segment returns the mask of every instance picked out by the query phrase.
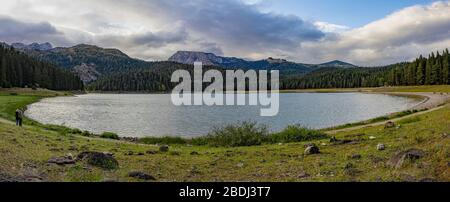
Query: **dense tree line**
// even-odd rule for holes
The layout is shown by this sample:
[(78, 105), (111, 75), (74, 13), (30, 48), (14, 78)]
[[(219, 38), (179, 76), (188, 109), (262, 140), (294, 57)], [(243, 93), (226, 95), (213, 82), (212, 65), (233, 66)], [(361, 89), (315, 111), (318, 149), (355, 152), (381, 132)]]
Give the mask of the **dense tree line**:
[[(177, 70), (187, 70), (192, 76), (193, 74), (194, 65), (190, 65), (172, 62), (154, 62), (149, 65), (147, 69), (137, 69), (111, 74), (103, 77), (87, 86), (87, 89), (93, 91), (132, 91), (136, 92), (143, 91), (149, 92), (168, 91), (174, 88), (179, 83), (172, 83), (171, 80), (172, 73)], [(204, 71), (211, 69), (216, 69), (220, 71), (224, 70), (220, 68), (211, 66), (203, 66)]]
[[(350, 68), (324, 67), (303, 76), (282, 76), (280, 87), (282, 89), (334, 88), (346, 88), (369, 87), (391, 86), (406, 85), (433, 85), (450, 84), (449, 67), (449, 53), (447, 49), (443, 52), (430, 54), (427, 58), (421, 56), (412, 62), (408, 62), (400, 63), (383, 67), (374, 67), (368, 68), (358, 67)], [(88, 86), (88, 90), (99, 91), (169, 91), (178, 84), (170, 81), (173, 71), (180, 69), (188, 70), (192, 75), (193, 66), (172, 62), (153, 62), (145, 69), (138, 69), (112, 74), (105, 76)], [(213, 68), (222, 71), (224, 70), (217, 67), (207, 66), (204, 71)]]
[(449, 68), (450, 56), (447, 48), (445, 51), (430, 54), (427, 58), (421, 56), (412, 62), (408, 62), (400, 63), (384, 67), (364, 68), (349, 68), (345, 69), (339, 68), (323, 68), (303, 76), (299, 77), (289, 77), (282, 80), (281, 89), (297, 89), (320, 88), (345, 88), (368, 87), (421, 85), (441, 85), (450, 84), (450, 72)]
[(67, 71), (61, 69), (52, 64), (34, 59), (23, 53), (17, 51), (10, 47), (4, 45), (0, 45), (0, 87), (40, 87), (55, 90), (79, 90), (83, 89), (83, 83), (77, 76)]

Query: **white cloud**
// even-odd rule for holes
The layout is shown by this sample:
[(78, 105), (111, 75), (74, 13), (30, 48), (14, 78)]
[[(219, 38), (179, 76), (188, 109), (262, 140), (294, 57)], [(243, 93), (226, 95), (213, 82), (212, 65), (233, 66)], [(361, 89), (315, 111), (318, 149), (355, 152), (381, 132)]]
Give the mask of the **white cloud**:
[(350, 30), (350, 27), (325, 22), (321, 22), (319, 21), (314, 23), (314, 25), (320, 30), (327, 33), (341, 33)]
[(430, 5), (421, 6), (419, 5), (406, 8), (393, 13), (380, 20), (370, 23), (362, 27), (347, 31), (335, 36), (331, 36), (319, 42), (304, 43), (301, 51), (316, 56), (315, 60), (322, 60), (341, 59), (364, 65), (379, 65), (393, 63), (412, 59), (420, 54), (427, 54), (433, 51), (441, 50), (450, 46), (450, 2), (436, 2)]

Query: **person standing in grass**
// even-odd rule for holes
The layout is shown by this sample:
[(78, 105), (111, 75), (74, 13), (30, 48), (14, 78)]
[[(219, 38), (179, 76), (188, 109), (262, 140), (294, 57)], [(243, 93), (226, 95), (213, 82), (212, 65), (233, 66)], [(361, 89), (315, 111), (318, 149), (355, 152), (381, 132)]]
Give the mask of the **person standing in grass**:
[(16, 126), (18, 126), (22, 127), (23, 117), (23, 111), (21, 109), (17, 109), (15, 112), (16, 122)]

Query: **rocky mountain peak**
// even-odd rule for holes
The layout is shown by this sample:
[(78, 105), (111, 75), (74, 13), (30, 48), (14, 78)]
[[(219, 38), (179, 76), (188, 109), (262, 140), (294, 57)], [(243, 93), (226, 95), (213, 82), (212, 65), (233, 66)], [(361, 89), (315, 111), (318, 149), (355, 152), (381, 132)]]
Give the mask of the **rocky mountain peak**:
[(26, 45), (28, 44), (20, 43), (15, 43), (11, 44), (11, 46), (17, 49), (22, 50), (32, 50), (45, 51), (53, 49), (53, 47), (50, 43), (46, 42), (44, 43), (40, 43), (42, 44), (37, 43), (33, 43)]

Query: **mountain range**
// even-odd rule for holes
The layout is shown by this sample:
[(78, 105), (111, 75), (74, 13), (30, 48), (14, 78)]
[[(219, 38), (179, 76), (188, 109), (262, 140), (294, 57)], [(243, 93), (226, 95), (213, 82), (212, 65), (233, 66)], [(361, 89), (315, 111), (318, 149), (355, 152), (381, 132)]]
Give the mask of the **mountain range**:
[(206, 65), (210, 65), (217, 66), (227, 69), (242, 69), (246, 70), (250, 69), (259, 70), (279, 70), (281, 75), (300, 75), (308, 73), (315, 70), (319, 68), (327, 67), (344, 68), (352, 68), (357, 66), (348, 63), (337, 60), (321, 64), (308, 64), (291, 62), (284, 59), (278, 59), (270, 57), (268, 59), (252, 61), (234, 57), (226, 57), (218, 56), (212, 53), (197, 52), (191, 51), (179, 51), (172, 56), (167, 60), (175, 62), (186, 64), (192, 64), (197, 61), (199, 61)]
[(18, 43), (13, 43), (10, 45), (16, 49), (27, 50), (29, 50), (46, 51), (52, 49), (53, 49), (53, 47), (50, 43), (46, 42), (47, 43), (38, 44), (40, 43), (33, 43), (26, 45), (28, 44)]
[[(157, 65), (161, 62), (150, 62), (137, 59), (130, 57), (118, 49), (104, 48), (92, 45), (85, 44), (81, 44), (71, 47), (58, 47), (54, 48), (50, 43), (33, 43), (28, 45), (21, 43), (13, 43), (11, 46), (35, 58), (52, 63), (67, 70), (71, 71), (77, 74), (85, 84), (91, 83), (105, 76), (112, 74), (125, 72), (133, 70), (159, 68), (167, 65)], [(348, 68), (355, 67), (354, 65), (340, 61), (333, 61), (321, 64), (307, 64), (291, 62), (283, 59), (277, 59), (269, 57), (268, 59), (252, 61), (234, 57), (224, 57), (209, 53), (189, 51), (178, 51), (167, 60), (170, 62), (192, 65), (195, 61), (201, 61), (205, 65), (216, 66), (225, 69), (240, 69), (247, 70), (251, 69), (258, 70), (279, 70), (282, 76), (294, 76), (303, 75), (318, 69), (326, 67), (341, 68)]]
[(96, 46), (84, 44), (80, 44), (72, 47), (58, 47), (54, 48), (47, 45), (50, 43), (39, 44), (35, 43), (28, 45), (17, 43), (11, 44), (11, 46), (35, 58), (53, 63), (60, 67), (71, 71), (77, 74), (85, 84), (91, 83), (104, 75), (108, 75), (108, 74), (142, 68), (148, 68), (152, 63), (130, 57), (129, 56), (117, 49), (113, 49), (103, 48)]

